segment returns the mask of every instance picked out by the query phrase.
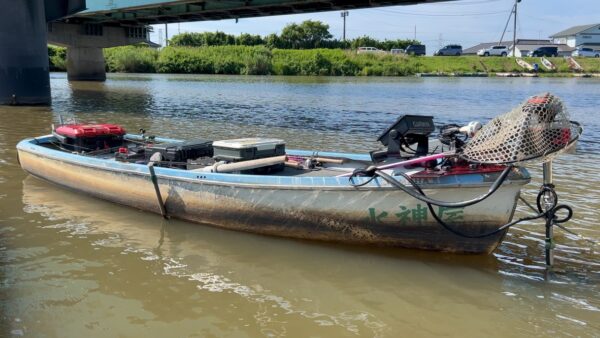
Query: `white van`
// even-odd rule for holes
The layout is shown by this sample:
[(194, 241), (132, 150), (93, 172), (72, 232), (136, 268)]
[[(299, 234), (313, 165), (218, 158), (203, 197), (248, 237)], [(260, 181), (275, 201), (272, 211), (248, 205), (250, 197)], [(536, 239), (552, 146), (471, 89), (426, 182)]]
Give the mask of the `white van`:
[(370, 53), (385, 53), (385, 51), (378, 49), (374, 47), (359, 47), (357, 51), (357, 54)]

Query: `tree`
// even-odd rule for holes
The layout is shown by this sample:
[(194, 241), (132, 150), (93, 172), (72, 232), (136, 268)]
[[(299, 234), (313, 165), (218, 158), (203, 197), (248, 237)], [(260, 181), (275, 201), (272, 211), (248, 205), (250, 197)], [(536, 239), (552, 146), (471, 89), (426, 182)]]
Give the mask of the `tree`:
[(276, 34), (272, 33), (265, 37), (264, 40), (266, 46), (271, 49), (276, 48), (284, 48), (283, 44), (280, 37)]
[(235, 38), (235, 45), (239, 45), (251, 46), (262, 45), (266, 43), (260, 35), (253, 35), (245, 33), (243, 33), (236, 37)]
[(409, 39), (383, 40), (385, 41), (378, 40), (367, 36), (364, 36), (353, 39), (350, 46), (354, 49), (361, 47), (375, 47), (379, 49), (388, 51), (395, 48), (402, 49), (406, 49), (409, 45), (414, 44), (420, 44), (420, 42), (416, 40)]
[(193, 46), (195, 47), (203, 45), (203, 37), (202, 33), (182, 33), (172, 37), (169, 41), (171, 46)]
[(381, 44), (380, 41), (367, 36), (361, 36), (363, 37), (359, 37), (352, 40), (351, 45), (352, 49), (357, 49), (360, 47), (375, 47), (379, 49), (383, 49)]
[(218, 31), (216, 32), (188, 33), (184, 33), (173, 36), (170, 40), (170, 46), (190, 46), (194, 47), (207, 46), (230, 45), (234, 45), (236, 40), (235, 36), (223, 33), (223, 32)]
[(280, 38), (281, 42), (283, 48), (303, 49), (318, 48), (324, 44), (324, 42), (332, 38), (332, 36), (329, 31), (329, 25), (323, 23), (318, 21), (307, 20), (298, 25), (294, 23), (286, 25), (282, 31)]
[(220, 32), (184, 33), (176, 35), (170, 39), (170, 46), (187, 46), (198, 47), (205, 46), (238, 45), (252, 46), (263, 45), (270, 49), (277, 48), (284, 49), (341, 48), (346, 49), (351, 48), (356, 49), (363, 46), (374, 47), (384, 50), (389, 50), (395, 48), (405, 49), (409, 44), (420, 44), (415, 40), (406, 39), (386, 40), (379, 40), (366, 36), (359, 37), (352, 40), (342, 41), (333, 38), (329, 31), (329, 25), (323, 23), (319, 21), (308, 20), (299, 24), (293, 23), (285, 26), (280, 35), (275, 34), (271, 34), (263, 38), (259, 35), (253, 35), (245, 33), (238, 36), (231, 35)]

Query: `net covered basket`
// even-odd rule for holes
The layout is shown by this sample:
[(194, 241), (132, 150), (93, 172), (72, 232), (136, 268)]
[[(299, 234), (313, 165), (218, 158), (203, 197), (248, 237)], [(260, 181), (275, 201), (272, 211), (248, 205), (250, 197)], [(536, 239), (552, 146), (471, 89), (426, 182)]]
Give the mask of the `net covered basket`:
[(548, 161), (558, 154), (572, 146), (579, 137), (582, 131), (581, 126), (576, 122), (570, 121), (570, 116), (563, 102), (553, 94), (544, 93), (529, 98), (511, 111), (495, 118), (483, 127), (466, 145), (463, 149), (461, 157), (473, 162), (493, 164), (510, 164), (537, 160), (542, 161)]

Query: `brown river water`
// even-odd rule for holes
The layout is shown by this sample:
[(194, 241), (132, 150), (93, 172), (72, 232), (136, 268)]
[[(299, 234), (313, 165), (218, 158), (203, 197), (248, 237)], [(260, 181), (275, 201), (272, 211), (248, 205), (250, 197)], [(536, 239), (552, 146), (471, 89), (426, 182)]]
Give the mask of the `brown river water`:
[[(401, 113), (434, 115), (437, 123), (485, 122), (538, 92), (551, 91), (565, 100), (573, 119), (580, 121), (586, 130), (575, 154), (564, 155), (555, 161), (555, 179), (561, 202), (571, 204), (576, 215), (566, 226), (595, 241), (600, 241), (600, 195), (598, 167), (600, 163), (599, 79), (561, 79), (397, 78), (373, 79), (201, 76), (111, 75), (106, 83), (68, 83), (65, 74), (52, 74), (53, 103), (51, 107), (0, 107), (0, 336), (63, 337), (388, 337), (406, 336), (425, 337), (600, 336), (600, 247), (556, 228), (556, 266), (549, 272), (544, 267), (544, 224), (532, 222), (514, 226), (493, 254), (486, 256), (455, 255), (400, 249), (374, 249), (282, 239), (223, 230), (174, 220), (163, 221), (160, 217), (74, 193), (26, 175), (17, 164), (15, 145), (22, 138), (47, 134), (60, 116), (78, 121), (119, 123), (132, 132), (144, 127), (152, 134), (178, 138), (204, 137), (218, 139), (252, 136), (270, 136), (285, 139), (289, 148), (366, 152), (378, 146), (374, 141), (381, 131)], [(534, 177), (523, 195), (532, 202), (540, 185), (541, 168), (533, 164), (529, 169)], [(527, 209), (520, 204), (517, 216), (527, 215)]]

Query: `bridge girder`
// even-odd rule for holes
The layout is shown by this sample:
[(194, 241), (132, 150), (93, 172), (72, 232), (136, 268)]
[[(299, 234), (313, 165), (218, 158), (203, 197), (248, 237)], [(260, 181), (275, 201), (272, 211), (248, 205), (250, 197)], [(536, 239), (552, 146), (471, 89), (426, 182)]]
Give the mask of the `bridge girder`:
[(92, 22), (107, 25), (140, 25), (196, 21), (203, 21), (246, 18), (276, 15), (294, 14), (340, 10), (428, 3), (452, 1), (457, 0), (317, 0), (252, 0), (230, 1), (209, 0), (201, 1), (178, 1), (162, 2), (158, 1), (154, 4), (149, 4), (144, 6), (106, 9), (107, 10), (90, 10), (76, 14), (66, 19), (70, 22)]

